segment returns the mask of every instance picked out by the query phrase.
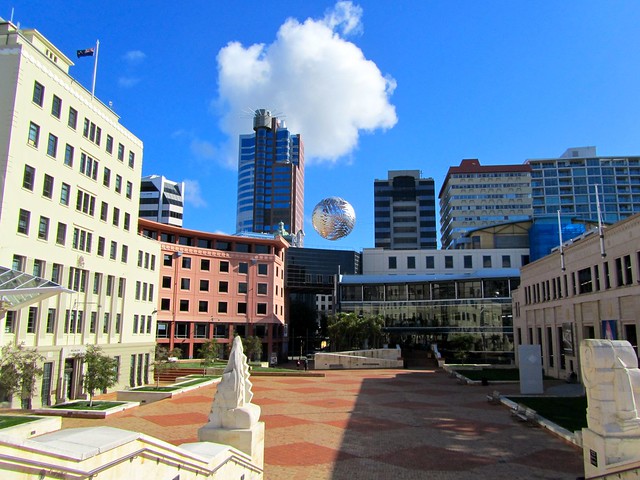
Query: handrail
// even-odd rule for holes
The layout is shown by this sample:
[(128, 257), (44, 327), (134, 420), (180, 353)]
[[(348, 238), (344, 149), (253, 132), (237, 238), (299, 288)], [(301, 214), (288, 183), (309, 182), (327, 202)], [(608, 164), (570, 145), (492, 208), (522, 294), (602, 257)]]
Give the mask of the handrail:
[(592, 480), (605, 479), (609, 477), (610, 476), (617, 475), (634, 471), (639, 471), (640, 469), (640, 462), (636, 461), (635, 466), (624, 468), (625, 469), (615, 471), (592, 477), (585, 477), (586, 480)]

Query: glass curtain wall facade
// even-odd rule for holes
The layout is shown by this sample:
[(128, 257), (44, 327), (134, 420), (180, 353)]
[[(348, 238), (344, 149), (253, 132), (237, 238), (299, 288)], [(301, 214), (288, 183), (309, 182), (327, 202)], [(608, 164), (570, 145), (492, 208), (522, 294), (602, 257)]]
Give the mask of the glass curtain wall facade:
[(237, 214), (236, 232), (274, 233), (278, 230), (282, 221), (285, 230), (295, 235), (303, 229), (304, 193), (304, 150), (300, 134), (293, 134), (286, 128), (284, 121), (272, 116), (268, 110), (260, 109), (255, 111), (254, 122), (254, 134), (240, 136), (239, 151)]
[(375, 248), (394, 249), (409, 249), (422, 248), (433, 249), (437, 248), (435, 212), (435, 191), (434, 180), (430, 178), (422, 179), (418, 170), (388, 171), (388, 180), (374, 180), (375, 222)]
[(389, 336), (390, 343), (407, 344), (436, 344), (446, 358), (451, 352), (451, 345), (457, 336), (467, 334), (471, 340), (469, 358), (473, 358), (498, 362), (509, 362), (513, 357), (513, 324), (511, 300), (511, 291), (518, 287), (520, 278), (499, 276), (470, 278), (461, 276), (419, 276), (388, 278), (383, 282), (375, 278), (368, 280), (366, 276), (343, 276), (339, 286), (340, 312), (351, 312), (360, 315), (381, 315), (385, 322), (384, 330)]

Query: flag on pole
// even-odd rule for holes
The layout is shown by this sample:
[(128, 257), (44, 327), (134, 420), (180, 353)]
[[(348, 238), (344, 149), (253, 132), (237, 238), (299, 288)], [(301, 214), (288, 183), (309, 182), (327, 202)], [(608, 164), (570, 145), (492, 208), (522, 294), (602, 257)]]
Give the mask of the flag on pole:
[(95, 49), (93, 48), (87, 48), (89, 49), (77, 50), (77, 57), (79, 58), (87, 56), (93, 56), (95, 51)]

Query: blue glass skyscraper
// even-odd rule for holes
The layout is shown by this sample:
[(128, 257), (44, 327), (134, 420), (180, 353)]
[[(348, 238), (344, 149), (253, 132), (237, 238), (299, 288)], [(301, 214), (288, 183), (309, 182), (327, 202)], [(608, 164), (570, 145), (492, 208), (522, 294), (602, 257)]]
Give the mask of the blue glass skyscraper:
[(272, 115), (270, 111), (265, 109), (257, 109), (253, 121), (254, 134), (240, 135), (239, 150), (238, 176), (237, 219), (236, 226), (237, 232), (273, 233), (277, 231), (281, 222), (290, 234), (295, 235), (302, 232), (304, 216), (304, 149), (300, 134), (292, 134), (286, 127), (284, 121)]

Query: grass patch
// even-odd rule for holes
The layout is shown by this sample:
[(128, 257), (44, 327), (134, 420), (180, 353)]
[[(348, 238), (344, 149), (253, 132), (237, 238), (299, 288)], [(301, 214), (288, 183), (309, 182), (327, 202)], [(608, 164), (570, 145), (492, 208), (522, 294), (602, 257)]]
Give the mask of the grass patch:
[(189, 381), (178, 383), (180, 384), (174, 384), (179, 388), (186, 387), (203, 383), (208, 381), (212, 379), (213, 378), (217, 378), (217, 376), (205, 376), (198, 378)]
[(519, 403), (535, 410), (539, 415), (564, 428), (572, 432), (579, 430), (587, 427), (587, 417), (586, 413), (587, 403), (586, 395), (581, 397), (507, 397), (513, 401)]
[(38, 420), (38, 418), (34, 417), (20, 416), (0, 415), (0, 429), (8, 428), (11, 427), (22, 424), (27, 423)]
[(490, 369), (484, 368), (482, 369), (467, 370), (463, 369), (457, 369), (454, 371), (463, 375), (471, 380), (478, 381), (482, 380), (484, 378), (490, 381), (519, 381), (519, 369)]
[(139, 387), (132, 389), (131, 390), (131, 391), (140, 392), (170, 392), (175, 391), (180, 389), (182, 387), (174, 386), (157, 386), (159, 387), (151, 386), (147, 386), (143, 387)]
[(115, 407), (124, 405), (124, 402), (116, 402), (98, 401), (94, 401), (92, 407), (89, 401), (77, 401), (79, 402), (67, 403), (53, 406), (48, 408), (58, 409), (73, 410), (83, 410), (100, 411)]

